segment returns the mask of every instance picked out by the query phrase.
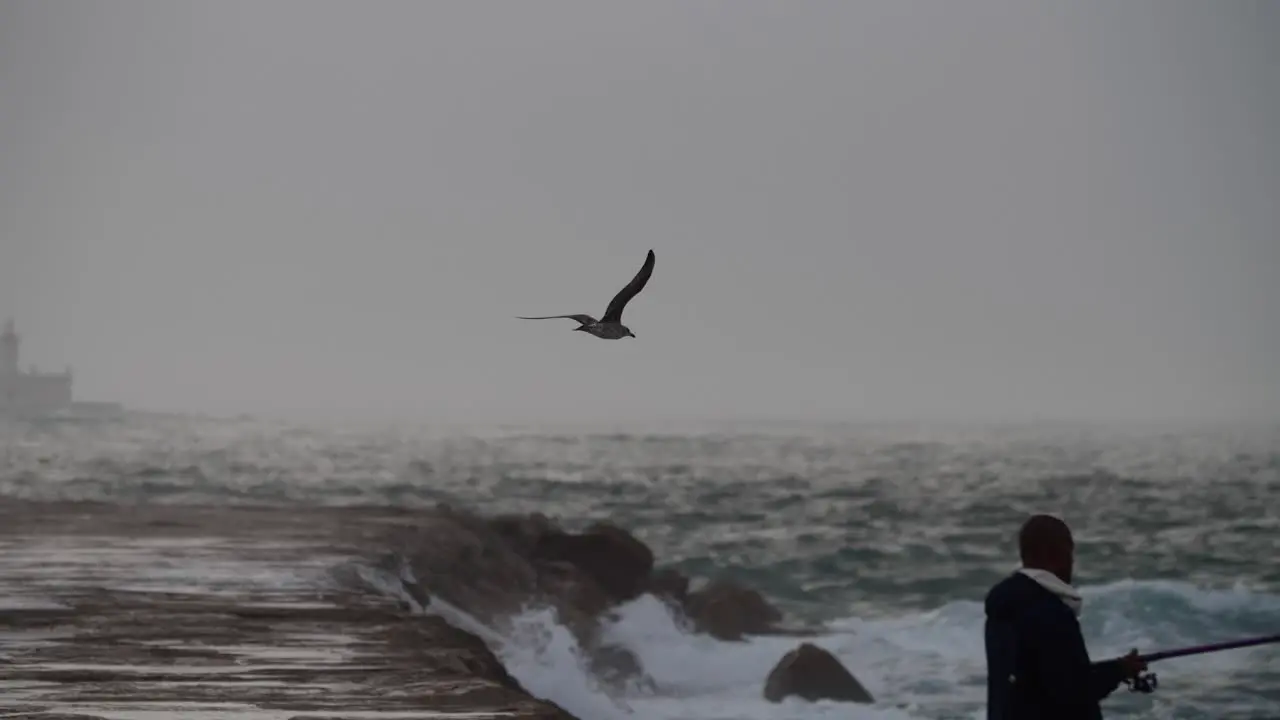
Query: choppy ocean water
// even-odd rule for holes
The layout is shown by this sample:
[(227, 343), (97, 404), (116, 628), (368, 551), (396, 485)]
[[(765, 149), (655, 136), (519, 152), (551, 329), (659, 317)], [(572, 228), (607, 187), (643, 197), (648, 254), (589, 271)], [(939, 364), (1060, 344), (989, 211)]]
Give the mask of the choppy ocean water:
[[(1077, 580), (1086, 597), (1083, 621), (1093, 657), (1280, 632), (1280, 426), (1146, 428), (1069, 425), (1028, 427), (788, 426), (658, 426), (645, 428), (326, 426), (133, 414), (120, 421), (0, 422), (0, 498), (102, 500), (112, 502), (426, 506), (447, 498), (487, 512), (543, 511), (572, 526), (607, 518), (632, 530), (666, 563), (696, 575), (723, 574), (757, 587), (792, 615), (821, 626), (813, 641), (836, 653), (878, 698), (875, 707), (762, 701), (763, 676), (796, 639), (779, 637), (732, 645), (681, 633), (658, 604), (645, 597), (626, 608), (610, 634), (634, 650), (663, 688), (662, 696), (611, 700), (595, 690), (576, 665), (572, 642), (545, 614), (531, 613), (519, 623), (529, 632), (496, 639), (513, 675), (583, 718), (981, 718), (984, 692), (981, 600), (988, 587), (1016, 565), (1014, 533), (1028, 513), (1047, 510), (1065, 517), (1078, 536)], [(1152, 697), (1119, 691), (1106, 702), (1107, 718), (1280, 718), (1280, 650), (1273, 646), (1157, 663), (1161, 686)]]

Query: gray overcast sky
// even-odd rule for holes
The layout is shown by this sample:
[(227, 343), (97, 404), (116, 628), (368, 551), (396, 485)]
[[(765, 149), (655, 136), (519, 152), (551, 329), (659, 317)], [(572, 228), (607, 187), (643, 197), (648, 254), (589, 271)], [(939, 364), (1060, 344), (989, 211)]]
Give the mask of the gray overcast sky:
[[(145, 407), (235, 412), (303, 410), (487, 420), (752, 416), (874, 418), (1172, 417), (1280, 414), (1280, 2), (1063, 2), (763, 1), (524, 2), (126, 1), (107, 3), (4, 0), (0, 5), (0, 312), (19, 319), (28, 361), (77, 370), (77, 396)], [(514, 314), (599, 313), (653, 247), (655, 276), (623, 317), (639, 337), (609, 343), (572, 332), (571, 320), (515, 321)]]

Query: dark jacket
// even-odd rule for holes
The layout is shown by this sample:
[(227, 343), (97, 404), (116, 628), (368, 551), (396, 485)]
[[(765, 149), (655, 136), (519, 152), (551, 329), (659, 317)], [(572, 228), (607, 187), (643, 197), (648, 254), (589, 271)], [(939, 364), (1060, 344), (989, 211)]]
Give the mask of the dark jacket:
[(988, 720), (1101, 720), (1100, 701), (1114, 691), (1124, 679), (1119, 661), (1090, 663), (1078, 620), (1072, 610), (1056, 595), (1022, 573), (1015, 573), (994, 586), (985, 599), (985, 639), (988, 674)]

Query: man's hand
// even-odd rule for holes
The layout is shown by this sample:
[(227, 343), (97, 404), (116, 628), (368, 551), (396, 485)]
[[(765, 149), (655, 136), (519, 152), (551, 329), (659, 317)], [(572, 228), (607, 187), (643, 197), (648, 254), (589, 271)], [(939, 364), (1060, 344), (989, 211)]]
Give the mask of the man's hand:
[(1147, 663), (1139, 657), (1136, 649), (1130, 651), (1130, 653), (1118, 659), (1120, 665), (1124, 674), (1124, 679), (1131, 679), (1135, 678), (1148, 667)]

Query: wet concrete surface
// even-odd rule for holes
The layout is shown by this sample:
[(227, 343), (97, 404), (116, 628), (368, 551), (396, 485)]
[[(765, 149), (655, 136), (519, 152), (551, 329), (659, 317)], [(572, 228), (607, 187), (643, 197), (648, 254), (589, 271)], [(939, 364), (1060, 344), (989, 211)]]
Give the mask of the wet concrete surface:
[(369, 550), (367, 540), (383, 536), (389, 525), (412, 523), (412, 513), (393, 509), (123, 507), (76, 503), (30, 503), (0, 501), (0, 718), (158, 720), (162, 718), (286, 720), (290, 718), (383, 720), (425, 718), (537, 718), (571, 720), (568, 714), (525, 693), (478, 638), (452, 627), (439, 618), (413, 614), (389, 600), (337, 591), (325, 581), (329, 568)]

